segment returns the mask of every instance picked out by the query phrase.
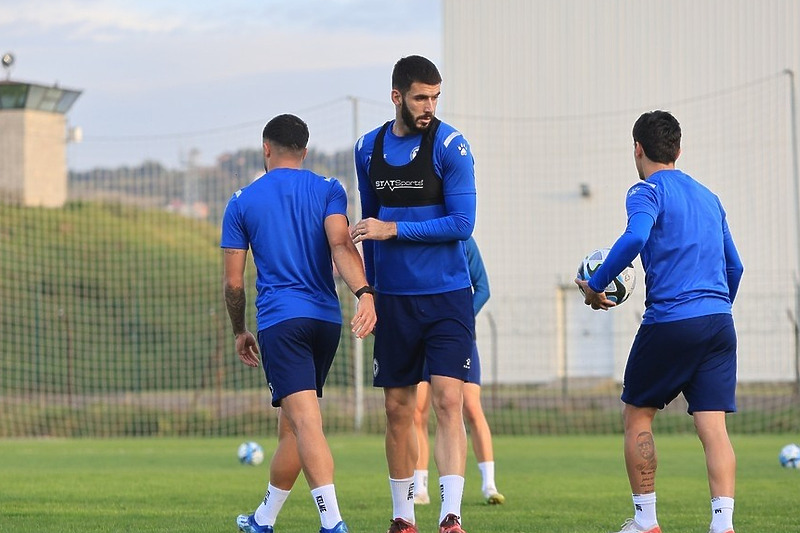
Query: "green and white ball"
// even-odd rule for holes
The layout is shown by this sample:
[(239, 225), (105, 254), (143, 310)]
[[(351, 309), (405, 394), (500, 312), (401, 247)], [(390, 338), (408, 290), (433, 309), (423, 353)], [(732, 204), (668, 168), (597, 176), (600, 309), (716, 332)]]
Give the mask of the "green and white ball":
[[(636, 285), (636, 274), (633, 265), (629, 264), (621, 273), (614, 278), (604, 290), (608, 299), (614, 302), (618, 305), (626, 301), (634, 290)], [(601, 248), (592, 251), (584, 257), (578, 269), (577, 274), (578, 279), (588, 281), (606, 259), (610, 250), (609, 248)], [(580, 292), (584, 293), (582, 287)]]

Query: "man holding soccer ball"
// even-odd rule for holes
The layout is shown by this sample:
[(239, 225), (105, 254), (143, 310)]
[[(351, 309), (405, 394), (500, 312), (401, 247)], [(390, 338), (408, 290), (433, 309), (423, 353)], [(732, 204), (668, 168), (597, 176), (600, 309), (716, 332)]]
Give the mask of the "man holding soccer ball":
[(574, 280), (585, 293), (585, 303), (595, 309), (606, 310), (614, 306), (602, 289), (639, 254), (646, 274), (646, 309), (626, 365), (621, 399), (624, 403), (624, 453), (634, 506), (634, 517), (626, 521), (619, 533), (661, 533), (656, 514), (655, 478), (658, 460), (651, 426), (656, 413), (683, 392), (704, 450), (711, 498), (711, 533), (733, 533), (733, 517), (736, 459), (726, 428), (726, 413), (735, 411), (737, 340), (731, 309), (744, 270), (727, 224), (726, 214), (716, 194), (674, 167), (680, 152), (681, 129), (677, 120), (667, 111), (654, 111), (641, 115), (633, 127), (634, 161), (641, 181), (628, 190), (626, 204), (628, 220), (626, 230), (611, 249), (608, 256), (589, 281)]

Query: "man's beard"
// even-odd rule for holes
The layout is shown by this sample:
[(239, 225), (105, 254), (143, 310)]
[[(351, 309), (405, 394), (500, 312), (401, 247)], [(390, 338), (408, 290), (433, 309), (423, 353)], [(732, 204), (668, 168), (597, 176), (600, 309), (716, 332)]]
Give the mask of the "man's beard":
[(423, 133), (428, 130), (432, 122), (433, 114), (425, 114), (416, 118), (428, 118), (430, 119), (427, 125), (423, 126), (417, 126), (415, 118), (407, 106), (403, 98), (401, 105), (401, 117), (405, 125), (411, 132), (416, 134)]

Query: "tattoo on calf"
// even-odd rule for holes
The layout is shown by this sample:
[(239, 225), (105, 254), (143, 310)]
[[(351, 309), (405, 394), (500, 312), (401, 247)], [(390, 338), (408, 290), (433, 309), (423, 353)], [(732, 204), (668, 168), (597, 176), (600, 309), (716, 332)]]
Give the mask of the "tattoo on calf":
[(655, 475), (657, 467), (657, 458), (653, 435), (649, 432), (642, 432), (636, 437), (637, 449), (640, 459), (636, 464), (636, 468), (640, 474), (640, 481), (642, 490), (646, 492), (650, 492), (655, 490)]

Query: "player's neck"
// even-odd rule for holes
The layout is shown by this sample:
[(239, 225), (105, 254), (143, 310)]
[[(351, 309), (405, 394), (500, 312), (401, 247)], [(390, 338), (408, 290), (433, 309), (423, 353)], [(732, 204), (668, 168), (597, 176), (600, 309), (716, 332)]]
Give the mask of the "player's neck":
[(397, 117), (392, 125), (391, 130), (392, 134), (398, 137), (404, 137), (409, 136), (420, 135), (424, 133), (424, 131), (415, 128), (415, 129), (410, 128), (401, 117)]
[(664, 170), (674, 170), (675, 168), (674, 162), (668, 164), (652, 162), (647, 163), (649, 164), (644, 165), (643, 170), (645, 180), (649, 178), (653, 174), (659, 171)]
[(392, 126), (391, 130), (394, 135), (398, 137), (404, 137), (412, 134), (411, 130), (407, 127), (401, 118), (397, 118), (394, 122)]
[(302, 167), (303, 160), (289, 157), (273, 157), (268, 160), (267, 165), (267, 172), (278, 169), (301, 169)]

